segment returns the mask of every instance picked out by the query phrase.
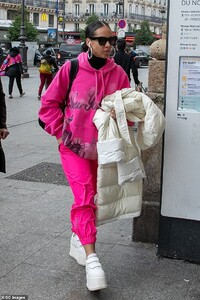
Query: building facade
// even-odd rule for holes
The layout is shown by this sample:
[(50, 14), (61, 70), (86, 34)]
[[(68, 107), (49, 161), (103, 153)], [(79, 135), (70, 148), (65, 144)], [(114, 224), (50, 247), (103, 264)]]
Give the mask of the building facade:
[[(35, 25), (39, 32), (39, 36), (40, 42), (48, 42), (47, 33), (48, 29), (53, 29), (58, 30), (59, 36), (62, 36), (65, 40), (69, 38), (69, 36), (80, 36), (79, 31), (85, 28), (85, 23), (88, 17), (92, 14), (96, 14), (102, 20), (108, 22), (111, 27), (111, 29), (117, 33), (119, 29), (119, 20), (124, 18), (125, 22), (124, 32), (133, 32), (133, 30), (140, 28), (140, 25), (143, 20), (149, 20), (151, 32), (160, 35), (163, 22), (166, 18), (167, 0), (60, 0), (40, 0), (25, 0), (25, 4), (28, 14), (29, 20)], [(22, 2), (21, 0), (0, 0), (0, 43), (7, 41), (6, 34), (6, 30), (11, 24)]]

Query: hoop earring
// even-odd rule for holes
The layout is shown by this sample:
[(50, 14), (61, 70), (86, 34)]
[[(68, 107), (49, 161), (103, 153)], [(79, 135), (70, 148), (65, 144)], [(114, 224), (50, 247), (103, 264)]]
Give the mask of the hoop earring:
[(109, 55), (110, 58), (113, 58), (116, 54), (116, 49), (113, 45), (112, 47)]
[(90, 60), (91, 59), (93, 55), (92, 51), (92, 47), (89, 47), (88, 50), (88, 59)]

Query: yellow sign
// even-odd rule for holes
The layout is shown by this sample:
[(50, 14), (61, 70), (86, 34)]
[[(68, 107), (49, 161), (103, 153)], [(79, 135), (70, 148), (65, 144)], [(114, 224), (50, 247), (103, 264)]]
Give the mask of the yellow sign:
[(47, 15), (48, 14), (45, 13), (41, 14), (41, 21), (47, 22)]
[(61, 23), (63, 22), (63, 17), (61, 16), (58, 17), (58, 22)]

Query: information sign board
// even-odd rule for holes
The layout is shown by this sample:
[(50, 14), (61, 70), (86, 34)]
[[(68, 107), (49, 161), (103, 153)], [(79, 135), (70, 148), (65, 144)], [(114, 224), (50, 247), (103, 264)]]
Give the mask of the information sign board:
[(161, 200), (161, 216), (195, 220), (200, 221), (200, 207), (199, 203), (200, 191), (200, 90), (200, 0), (169, 0), (168, 27), (168, 34), (167, 63), (166, 68), (167, 72), (166, 79), (165, 107), (166, 125), (164, 140), (163, 167), (162, 191)]

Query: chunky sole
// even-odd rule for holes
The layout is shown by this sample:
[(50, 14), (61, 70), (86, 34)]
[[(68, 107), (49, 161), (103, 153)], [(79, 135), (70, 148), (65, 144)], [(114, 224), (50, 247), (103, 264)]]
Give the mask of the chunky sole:
[(85, 266), (86, 264), (86, 256), (81, 255), (78, 251), (75, 246), (71, 244), (70, 246), (70, 250), (69, 255), (76, 260), (79, 265)]
[(95, 291), (107, 288), (107, 284), (106, 279), (105, 277), (100, 277), (96, 278), (92, 277), (91, 278), (87, 277), (87, 281), (86, 285), (89, 291)]

